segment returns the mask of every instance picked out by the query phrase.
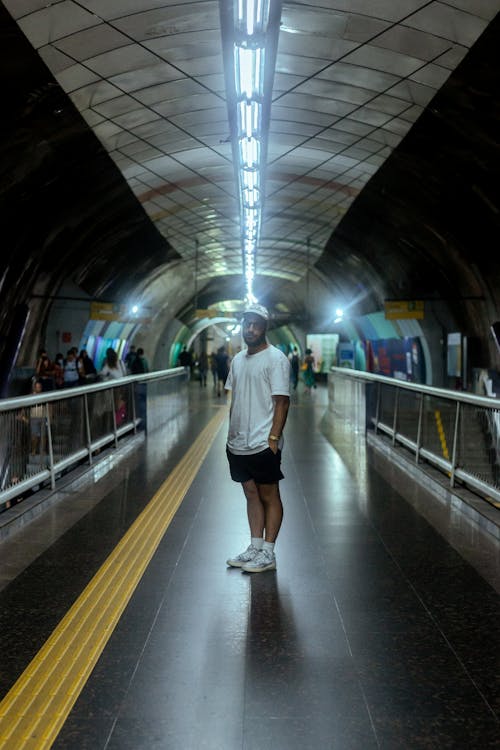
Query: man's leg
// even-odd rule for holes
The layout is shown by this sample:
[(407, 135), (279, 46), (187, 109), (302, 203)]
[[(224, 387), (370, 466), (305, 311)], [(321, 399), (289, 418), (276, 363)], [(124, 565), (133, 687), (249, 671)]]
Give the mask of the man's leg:
[(256, 487), (261, 506), (263, 510), (265, 533), (265, 539), (262, 544), (262, 549), (252, 559), (247, 562), (243, 562), (241, 568), (244, 572), (253, 573), (262, 572), (276, 569), (276, 560), (274, 552), (275, 542), (279, 532), (283, 515), (283, 510), (279, 490), (278, 482), (271, 484), (257, 484)]
[(271, 484), (257, 484), (256, 488), (263, 507), (264, 517), (265, 539), (266, 542), (274, 543), (278, 535), (281, 526), (283, 515), (283, 508), (280, 495), (278, 482)]
[(265, 515), (265, 507), (262, 502), (258, 488), (254, 480), (251, 479), (241, 484), (247, 501), (247, 513), (248, 521), (252, 538), (262, 538), (264, 533)]
[(263, 546), (264, 520), (264, 507), (260, 499), (256, 484), (253, 479), (241, 483), (247, 502), (247, 514), (251, 538), (249, 547), (243, 552), (227, 560), (227, 564), (232, 567), (242, 568), (242, 565), (252, 560)]

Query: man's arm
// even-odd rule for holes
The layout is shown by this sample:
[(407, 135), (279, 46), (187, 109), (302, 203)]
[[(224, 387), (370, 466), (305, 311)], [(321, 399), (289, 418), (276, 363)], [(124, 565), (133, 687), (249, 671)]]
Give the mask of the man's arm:
[(289, 396), (281, 395), (273, 395), (274, 412), (273, 421), (268, 442), (269, 446), (275, 454), (278, 450), (278, 444), (284, 427), (286, 422), (290, 400)]

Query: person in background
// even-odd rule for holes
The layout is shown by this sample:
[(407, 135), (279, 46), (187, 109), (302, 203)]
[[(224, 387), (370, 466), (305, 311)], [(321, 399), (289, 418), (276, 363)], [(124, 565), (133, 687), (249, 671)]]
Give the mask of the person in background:
[(268, 310), (259, 304), (252, 304), (243, 313), (242, 332), (247, 348), (234, 356), (225, 386), (231, 393), (231, 404), (226, 452), (232, 480), (241, 483), (246, 500), (248, 521), (250, 530), (250, 544), (245, 551), (226, 561), (229, 566), (241, 568), (245, 572), (254, 573), (277, 569), (274, 548), (282, 522), (283, 510), (279, 489), (279, 481), (284, 478), (280, 467), (283, 442), (283, 432), (289, 408), (290, 364), (285, 354), (267, 342)]
[(117, 353), (111, 348), (106, 349), (106, 355), (103, 366), (100, 372), (100, 375), (103, 380), (118, 379), (127, 375), (126, 369), (124, 364), (118, 357)]
[(199, 371), (200, 377), (200, 387), (206, 387), (207, 383), (208, 360), (208, 356), (206, 351), (202, 350), (199, 357), (198, 362)]
[(315, 362), (313, 354), (311, 349), (307, 348), (305, 351), (304, 364), (305, 367), (304, 372), (304, 383), (305, 381), (306, 392), (310, 393), (312, 388), (316, 388), (315, 376), (314, 371)]
[(125, 399), (123, 394), (118, 394), (116, 399), (115, 416), (116, 426), (118, 427), (122, 425), (125, 421), (127, 416), (126, 403)]
[(85, 349), (82, 349), (79, 354), (78, 360), (79, 370), (81, 374), (82, 379), (82, 383), (86, 383), (93, 382), (97, 379), (97, 373), (96, 369), (92, 360)]
[(187, 349), (185, 345), (179, 355), (178, 361), (178, 365), (183, 367), (186, 374), (190, 379), (190, 374), (192, 359), (191, 353)]
[(141, 347), (139, 347), (134, 358), (131, 363), (130, 370), (131, 374), (143, 374), (149, 372), (149, 366), (144, 354), (144, 349)]
[(210, 368), (212, 373), (213, 381), (213, 387), (215, 391), (217, 388), (217, 364), (216, 353), (212, 352), (210, 356)]
[(125, 357), (124, 361), (127, 371), (130, 375), (132, 372), (132, 365), (136, 357), (136, 349), (135, 345), (131, 345), (129, 351)]
[(217, 373), (217, 396), (221, 397), (221, 389), (223, 388), (229, 373), (230, 360), (224, 346), (221, 346), (217, 351), (216, 357)]
[(55, 387), (58, 389), (64, 387), (64, 369), (65, 363), (63, 355), (60, 351), (56, 355), (54, 362), (54, 375)]
[(64, 387), (73, 387), (79, 385), (80, 377), (83, 376), (83, 371), (80, 371), (77, 358), (73, 349), (69, 349), (67, 353), (66, 361), (64, 367), (64, 372), (63, 377), (64, 383)]
[(297, 347), (295, 345), (289, 357), (291, 370), (291, 379), (294, 391), (298, 386), (300, 361)]
[(52, 391), (55, 387), (55, 378), (54, 365), (51, 361), (45, 349), (41, 349), (36, 365), (36, 378), (40, 381), (43, 391)]
[[(29, 410), (29, 417), (31, 440), (31, 454), (35, 455), (41, 452), (45, 438), (46, 419), (45, 406), (42, 404), (33, 405)], [(32, 395), (40, 395), (43, 391), (43, 383), (38, 379), (32, 383)]]

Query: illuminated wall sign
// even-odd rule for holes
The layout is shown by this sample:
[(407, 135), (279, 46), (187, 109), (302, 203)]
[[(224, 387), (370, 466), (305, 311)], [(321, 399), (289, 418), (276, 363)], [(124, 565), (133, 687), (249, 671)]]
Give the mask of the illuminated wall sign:
[(232, 312), (226, 312), (211, 308), (206, 309), (197, 309), (195, 312), (195, 317), (200, 319), (207, 318), (223, 318), (225, 317), (230, 318), (234, 318), (235, 314)]
[(143, 315), (134, 315), (126, 305), (112, 303), (96, 302), (90, 302), (90, 320), (113, 321), (119, 321), (123, 322), (128, 321), (132, 321), (138, 323), (145, 323), (150, 322), (151, 318)]
[(393, 320), (396, 319), (424, 319), (424, 301), (420, 300), (387, 300), (384, 302), (385, 318)]

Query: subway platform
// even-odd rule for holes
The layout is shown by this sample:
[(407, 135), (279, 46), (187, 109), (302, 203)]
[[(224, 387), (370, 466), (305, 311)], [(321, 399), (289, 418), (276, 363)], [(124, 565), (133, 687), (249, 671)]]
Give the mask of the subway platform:
[(282, 492), (285, 516), (277, 547), (277, 571), (251, 575), (227, 567), (224, 560), (247, 546), (248, 536), (243, 493), (229, 478), (225, 457), (226, 399), (191, 382), (188, 406), (167, 429), (151, 433), (104, 475), (70, 489), (43, 514), (0, 543), (0, 617), (1, 661), (0, 749), (53, 748), (60, 750), (327, 750), (500, 748), (499, 590), (500, 558), (498, 541), (459, 516), (436, 509), (434, 526), (416, 509), (434, 501), (399, 470), (380, 466), (381, 459), (349, 425), (333, 423), (327, 416), (326, 389), (294, 395), (285, 432)]

